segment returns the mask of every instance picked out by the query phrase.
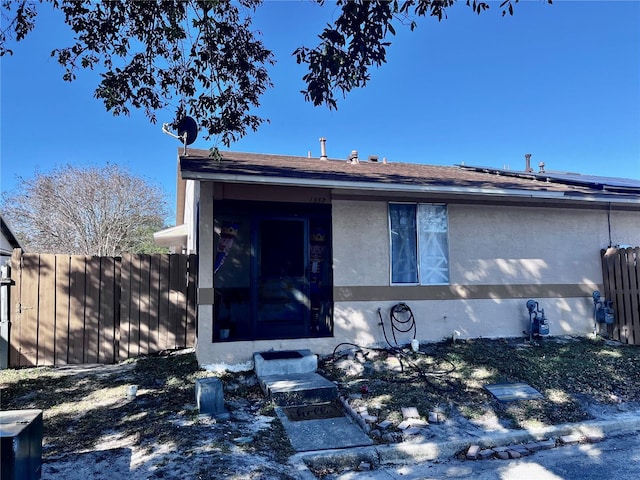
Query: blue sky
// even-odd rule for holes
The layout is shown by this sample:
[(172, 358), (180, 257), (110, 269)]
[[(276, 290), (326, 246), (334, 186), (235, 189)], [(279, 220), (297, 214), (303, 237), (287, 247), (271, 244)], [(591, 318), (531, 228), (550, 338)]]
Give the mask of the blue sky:
[[(258, 114), (272, 121), (230, 147), (235, 151), (320, 156), (318, 137), (326, 137), (329, 158), (345, 158), (354, 148), (363, 157), (373, 154), (395, 161), (453, 165), (461, 163), (523, 170), (525, 153), (531, 153), (533, 167), (544, 161), (548, 170), (640, 179), (640, 1), (611, 2), (525, 1), (516, 5), (514, 17), (500, 17), (499, 2), (490, 2), (492, 9), (478, 16), (462, 4), (450, 9), (447, 20), (422, 18), (416, 31), (398, 28), (388, 55), (388, 63), (372, 71), (372, 79), (367, 88), (350, 93), (335, 112), (306, 103), (300, 93), (305, 67), (296, 64), (292, 53), (298, 45), (314, 46), (317, 33), (339, 13), (329, 0), (323, 8), (306, 0), (268, 1), (256, 12), (255, 25), (267, 47), (274, 51), (278, 64), (270, 70), (275, 87), (263, 96)], [(49, 54), (52, 48), (66, 46), (64, 39), (70, 37), (66, 26), (44, 5), (35, 31), (14, 47), (15, 55), (1, 59), (1, 191), (14, 189), (17, 175), (27, 177), (59, 165), (102, 165), (107, 162), (122, 164), (163, 188), (171, 205), (175, 203), (175, 178), (178, 141), (162, 133), (160, 123), (171, 120), (171, 112), (158, 112), (158, 125), (150, 124), (140, 111), (128, 117), (114, 117), (92, 96), (98, 74), (81, 70), (75, 83), (62, 82), (63, 70)], [(193, 146), (208, 149), (216, 141), (199, 138)]]

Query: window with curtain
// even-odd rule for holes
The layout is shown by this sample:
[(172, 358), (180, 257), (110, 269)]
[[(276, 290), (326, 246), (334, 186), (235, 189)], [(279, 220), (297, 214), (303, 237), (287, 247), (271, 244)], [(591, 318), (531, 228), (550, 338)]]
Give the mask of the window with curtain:
[(430, 204), (389, 203), (389, 219), (391, 243), (391, 284), (417, 284), (426, 285), (449, 284), (448, 239), (448, 222), (446, 205)]

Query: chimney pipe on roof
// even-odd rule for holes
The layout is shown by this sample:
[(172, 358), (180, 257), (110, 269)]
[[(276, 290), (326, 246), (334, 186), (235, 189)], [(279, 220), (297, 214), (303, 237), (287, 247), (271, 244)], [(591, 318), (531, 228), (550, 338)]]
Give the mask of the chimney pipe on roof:
[(545, 173), (545, 164), (544, 162), (540, 162), (539, 165), (539, 173)]
[(327, 160), (326, 147), (326, 138), (322, 137), (318, 140), (320, 141), (321, 153), (320, 159), (323, 160)]
[(529, 173), (533, 172), (533, 169), (531, 168), (531, 164), (530, 162), (532, 154), (525, 154), (525, 172)]

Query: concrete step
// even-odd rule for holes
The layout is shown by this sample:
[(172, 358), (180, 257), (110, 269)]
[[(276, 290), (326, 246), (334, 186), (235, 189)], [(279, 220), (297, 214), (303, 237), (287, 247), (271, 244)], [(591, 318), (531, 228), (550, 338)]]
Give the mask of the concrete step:
[(335, 384), (320, 375), (316, 373), (302, 373), (300, 374), (276, 375), (258, 376), (258, 380), (265, 394), (273, 400), (276, 405), (283, 406), (301, 405), (308, 404), (328, 402), (335, 400), (338, 396), (338, 390)]
[(276, 375), (312, 373), (316, 371), (318, 366), (317, 355), (313, 354), (307, 349), (299, 350), (287, 350), (258, 352), (254, 353), (254, 361), (256, 376), (261, 377)]

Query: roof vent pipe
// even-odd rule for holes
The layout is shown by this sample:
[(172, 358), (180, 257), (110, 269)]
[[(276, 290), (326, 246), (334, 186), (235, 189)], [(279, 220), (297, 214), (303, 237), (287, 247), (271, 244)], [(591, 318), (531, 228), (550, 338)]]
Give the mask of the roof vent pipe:
[(532, 154), (525, 154), (525, 172), (529, 173), (532, 172), (533, 172), (533, 169), (531, 167), (531, 162), (530, 164)]
[(357, 150), (352, 150), (350, 155), (349, 157), (349, 161), (352, 163), (359, 163), (358, 152)]
[(323, 160), (327, 160), (326, 147), (326, 138), (322, 137), (318, 140), (320, 141), (321, 153), (320, 159)]
[(540, 162), (539, 165), (539, 173), (545, 173), (545, 164), (544, 162)]

